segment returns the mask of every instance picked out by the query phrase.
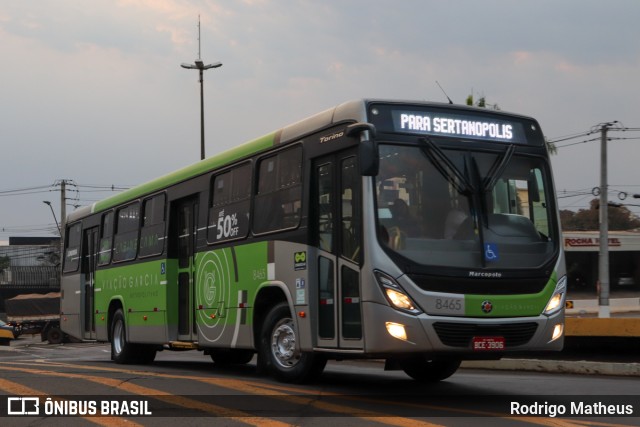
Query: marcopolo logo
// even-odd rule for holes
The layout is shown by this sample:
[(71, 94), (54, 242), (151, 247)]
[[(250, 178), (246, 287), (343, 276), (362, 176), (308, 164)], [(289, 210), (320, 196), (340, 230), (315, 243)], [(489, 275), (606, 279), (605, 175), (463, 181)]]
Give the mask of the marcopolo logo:
[(493, 305), (490, 300), (486, 300), (482, 302), (481, 307), (481, 308), (483, 312), (488, 314), (489, 313), (493, 310)]

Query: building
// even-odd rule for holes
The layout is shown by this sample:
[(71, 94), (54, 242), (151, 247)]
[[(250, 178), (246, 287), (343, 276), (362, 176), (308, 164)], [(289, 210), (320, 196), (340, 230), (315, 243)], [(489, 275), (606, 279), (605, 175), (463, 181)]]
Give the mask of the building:
[[(575, 296), (597, 296), (597, 284), (599, 276), (599, 250), (600, 240), (598, 231), (565, 231), (563, 235), (564, 246), (569, 283), (568, 296)], [(622, 231), (609, 231), (609, 278), (611, 297), (635, 297), (640, 296), (640, 232)]]
[(10, 238), (8, 246), (0, 246), (0, 312), (4, 312), (4, 301), (17, 295), (27, 293), (45, 293), (59, 291), (60, 287), (60, 239), (51, 237), (43, 238), (26, 237), (28, 238)]

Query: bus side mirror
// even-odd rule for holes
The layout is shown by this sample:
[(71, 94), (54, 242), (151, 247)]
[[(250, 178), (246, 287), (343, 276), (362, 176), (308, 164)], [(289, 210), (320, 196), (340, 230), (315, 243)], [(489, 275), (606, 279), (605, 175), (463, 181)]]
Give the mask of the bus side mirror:
[(378, 175), (379, 169), (379, 155), (377, 143), (375, 140), (375, 135), (376, 131), (374, 126), (369, 123), (363, 123), (359, 122), (348, 126), (346, 132), (348, 136), (352, 136), (359, 135), (360, 139), (360, 143), (358, 147), (358, 162), (360, 175), (365, 176), (374, 176)]

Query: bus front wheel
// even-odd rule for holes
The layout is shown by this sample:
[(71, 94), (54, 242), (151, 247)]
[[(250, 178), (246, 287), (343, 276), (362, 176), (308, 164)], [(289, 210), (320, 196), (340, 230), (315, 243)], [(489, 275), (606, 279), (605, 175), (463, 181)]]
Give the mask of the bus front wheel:
[(285, 382), (301, 383), (311, 380), (321, 374), (326, 364), (326, 358), (314, 353), (301, 352), (297, 345), (299, 338), (287, 303), (280, 303), (271, 309), (264, 322), (261, 336), (260, 351), (260, 356), (265, 362), (270, 372), (278, 379)]
[(432, 360), (425, 356), (418, 356), (409, 358), (400, 361), (400, 366), (405, 373), (414, 379), (421, 382), (437, 382), (446, 379), (455, 373), (461, 364), (461, 360)]

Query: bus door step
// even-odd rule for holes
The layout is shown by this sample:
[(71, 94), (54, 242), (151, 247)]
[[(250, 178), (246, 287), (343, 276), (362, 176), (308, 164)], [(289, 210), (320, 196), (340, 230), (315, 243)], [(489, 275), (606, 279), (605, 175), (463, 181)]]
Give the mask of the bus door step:
[(199, 347), (198, 343), (196, 342), (184, 341), (170, 341), (169, 345), (171, 349), (185, 350), (198, 349)]

